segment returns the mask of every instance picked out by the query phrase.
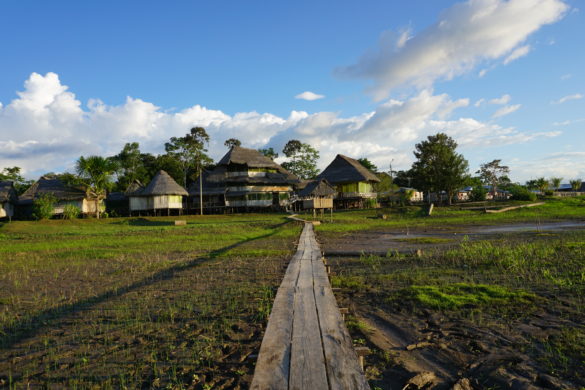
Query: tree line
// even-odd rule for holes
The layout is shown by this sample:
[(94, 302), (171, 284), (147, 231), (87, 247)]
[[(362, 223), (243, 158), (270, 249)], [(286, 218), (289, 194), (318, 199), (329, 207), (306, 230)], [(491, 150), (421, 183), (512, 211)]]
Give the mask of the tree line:
[[(475, 200), (485, 200), (487, 191), (483, 186), (488, 185), (494, 193), (500, 190), (510, 191), (518, 199), (530, 197), (529, 190), (550, 191), (560, 186), (562, 178), (558, 177), (547, 179), (543, 177), (528, 181), (523, 185), (512, 183), (508, 175), (511, 170), (497, 159), (481, 165), (474, 175), (470, 174), (468, 161), (457, 150), (457, 143), (444, 133), (437, 133), (415, 145), (415, 161), (409, 170), (393, 171), (391, 167), (387, 172), (382, 171), (365, 157), (358, 159), (360, 163), (373, 172), (381, 179), (373, 188), (378, 193), (390, 191), (399, 187), (411, 187), (429, 193), (446, 193), (449, 203), (457, 191), (467, 186), (474, 187), (470, 197)], [(213, 161), (207, 153), (210, 137), (203, 127), (194, 127), (182, 137), (172, 137), (164, 145), (165, 153), (158, 155), (142, 152), (138, 142), (126, 143), (119, 153), (110, 157), (95, 156), (81, 157), (76, 161), (75, 173), (49, 174), (59, 178), (66, 183), (83, 187), (90, 196), (98, 201), (104, 199), (108, 191), (125, 191), (133, 182), (148, 183), (159, 170), (164, 170), (185, 188), (203, 172), (214, 168)], [(314, 179), (318, 174), (317, 164), (320, 152), (309, 144), (294, 139), (287, 142), (282, 151), (287, 160), (280, 165), (302, 179)], [(0, 180), (13, 180), (17, 193), (22, 194), (33, 182), (25, 180), (19, 167), (7, 167), (0, 172)], [(274, 160), (280, 155), (271, 147), (258, 150), (265, 156)], [(241, 140), (230, 138), (223, 143), (228, 148), (242, 145)], [(581, 180), (575, 179), (570, 181), (573, 191), (581, 188)]]

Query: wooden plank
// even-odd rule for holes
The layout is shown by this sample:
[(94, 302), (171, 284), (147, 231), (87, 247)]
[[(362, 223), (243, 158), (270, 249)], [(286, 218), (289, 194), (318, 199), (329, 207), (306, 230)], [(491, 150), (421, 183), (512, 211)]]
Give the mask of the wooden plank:
[[(297, 251), (289, 263), (286, 273), (276, 295), (266, 331), (261, 345), (251, 389), (287, 389), (290, 371), (290, 359), (293, 319), (294, 315), (294, 301), (295, 289), (300, 269), (300, 260), (304, 252), (302, 249)], [(301, 241), (307, 235), (301, 233)]]
[(326, 273), (325, 267), (321, 259), (321, 254), (318, 249), (312, 251), (312, 261), (314, 281), (314, 290), (318, 313), (330, 389), (357, 389), (370, 390), (369, 386), (361, 368), (358, 357), (353, 348), (352, 340), (339, 310)]
[(289, 389), (296, 390), (328, 389), (327, 373), (325, 364), (315, 300), (313, 289), (313, 277), (311, 259), (312, 249), (310, 239), (306, 237), (304, 243), (304, 253), (300, 262), (301, 266), (296, 290), (294, 306), (293, 335), (292, 339)]

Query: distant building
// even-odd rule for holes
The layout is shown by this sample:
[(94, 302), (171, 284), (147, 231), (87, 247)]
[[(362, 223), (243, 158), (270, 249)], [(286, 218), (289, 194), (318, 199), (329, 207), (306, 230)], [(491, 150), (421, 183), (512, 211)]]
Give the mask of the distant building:
[[(90, 198), (82, 188), (66, 184), (56, 176), (43, 176), (18, 198), (18, 215), (25, 217), (32, 217), (34, 201), (45, 195), (52, 195), (56, 200), (53, 211), (53, 215), (62, 215), (66, 205), (71, 205), (75, 206), (85, 215), (96, 215), (96, 202), (94, 198)], [(104, 207), (102, 201), (98, 207)]]
[(6, 218), (11, 219), (14, 215), (15, 206), (18, 202), (18, 198), (12, 181), (0, 181), (0, 218)]
[(160, 215), (162, 214), (171, 215), (172, 213), (183, 214), (183, 197), (188, 195), (187, 191), (181, 186), (164, 170), (160, 170), (153, 178), (147, 186), (143, 188), (137, 183), (132, 183), (133, 188), (129, 188), (127, 195), (129, 199), (129, 208), (131, 214), (153, 213), (155, 215)]
[(317, 179), (326, 179), (336, 190), (335, 203), (336, 207), (345, 208), (363, 207), (368, 204), (367, 200), (372, 199), (375, 201), (377, 195), (373, 188), (374, 184), (380, 182), (380, 179), (356, 160), (346, 156), (338, 154), (322, 173), (317, 176)]
[[(219, 162), (214, 169), (202, 175), (203, 187), (203, 210), (218, 211), (225, 209), (251, 210), (260, 209), (279, 209), (287, 207), (290, 203), (290, 197), (294, 185), (300, 182), (297, 177), (255, 149), (234, 146)], [(200, 209), (199, 193), (199, 178), (189, 187), (190, 203), (190, 208)]]
[(333, 209), (333, 199), (337, 192), (333, 186), (329, 184), (326, 179), (320, 179), (306, 182), (304, 188), (297, 192), (298, 202), (303, 210), (326, 209)]

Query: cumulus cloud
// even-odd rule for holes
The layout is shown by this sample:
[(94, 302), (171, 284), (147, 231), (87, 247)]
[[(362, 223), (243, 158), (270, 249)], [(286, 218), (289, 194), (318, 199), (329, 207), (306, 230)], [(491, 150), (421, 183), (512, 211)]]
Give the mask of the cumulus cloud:
[(509, 103), (511, 99), (511, 97), (509, 94), (505, 94), (499, 98), (495, 98), (490, 100), (489, 103), (492, 104), (499, 105), (503, 105)]
[(406, 41), (399, 35), (388, 33), (383, 34), (377, 48), (367, 51), (356, 64), (336, 69), (336, 73), (343, 77), (367, 79), (373, 81), (369, 90), (376, 100), (381, 100), (388, 96), (391, 90), (400, 86), (414, 86), (418, 88), (428, 88), (438, 79), (451, 79), (456, 76), (468, 72), (481, 62), (492, 61), (505, 57), (508, 62), (528, 53), (530, 46), (523, 44), (529, 36), (543, 26), (557, 21), (563, 17), (569, 7), (561, 0), (469, 0), (454, 5), (443, 12), (436, 23)]
[(574, 100), (578, 100), (583, 98), (585, 96), (577, 92), (577, 94), (569, 95), (563, 97), (558, 100), (554, 101), (551, 101), (551, 104), (562, 104), (568, 101)]
[(585, 118), (581, 118), (579, 119), (571, 120), (567, 120), (558, 122), (554, 122), (552, 125), (556, 127), (563, 126), (568, 126), (576, 123), (585, 122)]
[(505, 106), (497, 110), (492, 116), (492, 118), (497, 118), (505, 116), (510, 114), (516, 111), (521, 108), (521, 104), (517, 104), (515, 105), (511, 105)]
[(325, 96), (323, 95), (314, 93), (310, 91), (306, 91), (304, 92), (299, 94), (294, 97), (297, 99), (305, 100), (309, 101), (312, 101), (324, 98)]
[(35, 73), (25, 83), (24, 91), (18, 93), (18, 97), (4, 106), (0, 105), (0, 167), (20, 165), (28, 177), (33, 178), (48, 171), (62, 171), (71, 169), (78, 156), (91, 154), (112, 155), (119, 152), (125, 143), (137, 141), (145, 152), (162, 153), (164, 142), (171, 137), (183, 135), (193, 126), (204, 126), (212, 139), (209, 149), (211, 156), (217, 160), (226, 152), (223, 142), (229, 138), (238, 138), (248, 147), (257, 148), (271, 146), (280, 150), (289, 139), (298, 139), (310, 143), (321, 152), (320, 168), (324, 168), (338, 152), (359, 158), (366, 156), (380, 167), (387, 167), (390, 159), (394, 159), (394, 167), (398, 169), (408, 168), (413, 159), (412, 152), (415, 143), (429, 135), (442, 131), (454, 137), (460, 145), (470, 149), (527, 142), (538, 138), (555, 136), (560, 133), (540, 133), (524, 132), (469, 118), (453, 118), (457, 110), (470, 104), (468, 99), (453, 99), (445, 93), (437, 95), (427, 89), (407, 99), (386, 101), (370, 112), (344, 118), (340, 113), (292, 111), (286, 118), (267, 113), (243, 112), (232, 115), (198, 105), (172, 112), (140, 99), (129, 97), (121, 105), (110, 105), (95, 99), (83, 106), (53, 72), (43, 76)]

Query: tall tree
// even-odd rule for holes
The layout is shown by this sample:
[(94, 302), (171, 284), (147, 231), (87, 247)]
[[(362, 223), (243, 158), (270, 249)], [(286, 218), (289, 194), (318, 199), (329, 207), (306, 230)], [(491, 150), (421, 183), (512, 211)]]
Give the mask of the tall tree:
[(562, 177), (551, 177), (550, 179), (550, 183), (553, 190), (558, 190), (558, 189), (560, 186), (563, 179)]
[(570, 184), (572, 188), (572, 190), (576, 192), (580, 190), (582, 183), (583, 182), (579, 179), (575, 179), (570, 181)]
[(224, 147), (225, 146), (231, 149), (232, 147), (237, 146), (241, 146), (241, 141), (235, 138), (229, 138), (231, 139), (227, 139), (224, 143)]
[(468, 175), (468, 161), (461, 155), (456, 152), (457, 143), (451, 138), (443, 133), (438, 133), (427, 137), (427, 139), (415, 145), (415, 149), (414, 154), (417, 159), (412, 166), (413, 177), (418, 184), (421, 190), (433, 192), (445, 191), (448, 196), (448, 203), (451, 204), (452, 198), (456, 190), (463, 186)]
[(86, 189), (87, 194), (95, 199), (96, 213), (96, 217), (100, 219), (100, 203), (106, 196), (106, 192), (111, 186), (111, 177), (117, 169), (116, 165), (112, 160), (99, 156), (93, 156), (85, 157), (81, 156), (77, 161), (76, 166), (76, 170)]
[(133, 181), (138, 180), (144, 183), (153, 176), (149, 176), (143, 160), (143, 155), (140, 151), (138, 142), (134, 142), (132, 143), (126, 143), (121, 152), (110, 158), (116, 163), (118, 168), (117, 175), (117, 190), (124, 191)]
[(165, 149), (168, 155), (176, 159), (179, 163), (183, 172), (183, 178), (182, 182), (184, 187), (187, 187), (187, 179), (190, 172), (195, 172), (200, 175), (203, 166), (213, 161), (207, 154), (206, 146), (210, 140), (209, 136), (203, 127), (194, 127), (184, 137), (172, 137), (169, 142), (165, 143)]
[(498, 185), (503, 184), (503, 179), (505, 176), (508, 180), (507, 175), (510, 171), (509, 167), (501, 164), (501, 159), (494, 159), (493, 161), (480, 165), (480, 169), (476, 172), (485, 184), (491, 185), (494, 195), (497, 194)]
[(364, 157), (363, 158), (359, 158), (357, 161), (366, 168), (374, 173), (377, 173), (379, 168), (368, 159)]
[(396, 171), (394, 172), (393, 183), (398, 186), (401, 187), (411, 187), (413, 182), (413, 178), (414, 176), (412, 170), (405, 171), (403, 170), (399, 170), (401, 171)]
[(283, 167), (302, 179), (312, 179), (316, 177), (318, 173), (317, 164), (319, 157), (319, 152), (308, 144), (295, 140), (289, 140), (282, 151), (290, 160), (282, 164)]
[(275, 153), (274, 149), (271, 147), (267, 148), (259, 149), (257, 150), (264, 155), (272, 160), (277, 159), (279, 155), (276, 151)]

